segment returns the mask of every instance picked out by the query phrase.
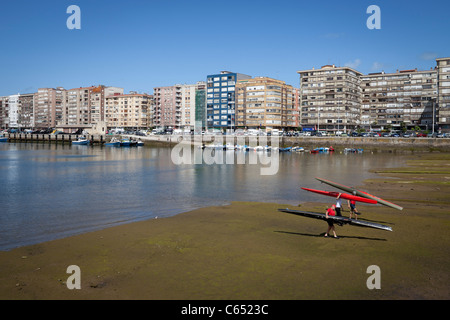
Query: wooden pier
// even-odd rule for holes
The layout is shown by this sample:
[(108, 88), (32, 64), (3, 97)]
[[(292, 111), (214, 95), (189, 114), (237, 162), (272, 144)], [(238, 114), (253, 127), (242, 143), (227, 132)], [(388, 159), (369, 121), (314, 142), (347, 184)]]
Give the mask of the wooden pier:
[(54, 143), (70, 144), (75, 141), (80, 137), (85, 137), (90, 140), (90, 145), (102, 145), (105, 143), (106, 139), (104, 135), (82, 135), (60, 134), (45, 134), (9, 133), (4, 136), (8, 138), (8, 142), (31, 142)]

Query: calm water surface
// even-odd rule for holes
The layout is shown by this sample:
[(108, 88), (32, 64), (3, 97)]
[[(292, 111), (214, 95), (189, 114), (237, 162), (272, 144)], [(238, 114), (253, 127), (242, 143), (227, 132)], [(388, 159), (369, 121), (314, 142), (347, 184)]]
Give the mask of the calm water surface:
[(260, 175), (260, 165), (250, 164), (221, 164), (176, 165), (171, 161), (171, 148), (117, 148), (28, 143), (1, 143), (0, 151), (0, 251), (99, 229), (118, 224), (158, 217), (166, 217), (201, 207), (226, 204), (232, 201), (257, 201), (296, 205), (306, 201), (324, 201), (325, 197), (300, 190), (305, 187), (337, 191), (318, 182), (314, 177), (321, 177), (348, 185), (361, 185), (362, 180), (376, 176), (368, 171), (372, 168), (394, 167), (404, 165), (404, 156), (388, 154), (336, 154), (280, 153), (279, 168), (277, 175), (265, 176)]

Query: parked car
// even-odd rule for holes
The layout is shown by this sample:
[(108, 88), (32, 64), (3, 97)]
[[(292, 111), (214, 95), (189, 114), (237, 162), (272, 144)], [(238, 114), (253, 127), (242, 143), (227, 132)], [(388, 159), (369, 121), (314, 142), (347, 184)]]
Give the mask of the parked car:
[(426, 133), (420, 132), (419, 133), (418, 132), (416, 136), (419, 137), (427, 137), (428, 135)]

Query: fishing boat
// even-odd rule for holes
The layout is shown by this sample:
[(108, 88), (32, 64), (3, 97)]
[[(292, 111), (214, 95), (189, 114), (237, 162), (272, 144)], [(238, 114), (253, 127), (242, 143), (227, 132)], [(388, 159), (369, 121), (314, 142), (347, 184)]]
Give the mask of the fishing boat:
[(8, 142), (8, 138), (3, 136), (0, 137), (0, 142)]
[(137, 146), (137, 142), (135, 141), (133, 141), (129, 139), (122, 139), (120, 142), (120, 146), (123, 147), (128, 147)]
[(76, 140), (72, 141), (72, 144), (75, 145), (88, 145), (90, 143), (90, 139), (89, 141), (88, 139), (84, 137), (81, 137)]
[(296, 146), (298, 147), (293, 147), (292, 150), (294, 152), (303, 152), (305, 151), (303, 147), (300, 147)]
[(120, 140), (114, 137), (113, 137), (110, 142), (106, 143), (105, 142), (105, 146), (120, 147), (121, 145), (121, 144)]
[(144, 142), (143, 141), (139, 139), (136, 143), (137, 143), (137, 146), (144, 146)]
[(285, 148), (281, 148), (280, 147), (279, 152), (291, 152), (292, 148), (293, 147), (287, 147)]

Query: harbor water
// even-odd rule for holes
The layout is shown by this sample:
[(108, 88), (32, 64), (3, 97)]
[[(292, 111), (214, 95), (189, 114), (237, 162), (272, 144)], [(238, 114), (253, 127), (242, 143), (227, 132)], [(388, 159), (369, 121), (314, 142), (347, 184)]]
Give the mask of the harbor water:
[[(105, 228), (110, 226), (147, 219), (168, 217), (202, 207), (225, 205), (233, 201), (247, 201), (270, 202), (293, 205), (308, 201), (333, 202), (333, 199), (304, 191), (299, 188), (304, 187), (334, 191), (331, 187), (320, 184), (314, 177), (320, 177), (353, 186), (361, 186), (365, 179), (377, 177), (369, 170), (404, 165), (404, 156), (386, 153), (346, 153), (337, 152), (326, 154), (292, 153), (277, 153), (280, 164), (275, 175), (261, 175), (261, 164), (230, 162), (207, 164), (174, 164), (172, 148), (152, 147), (118, 148), (95, 146), (80, 146), (40, 143), (1, 143), (0, 150), (0, 250), (5, 250)], [(239, 151), (230, 151), (232, 158)], [(231, 157), (227, 150), (226, 156)]]

